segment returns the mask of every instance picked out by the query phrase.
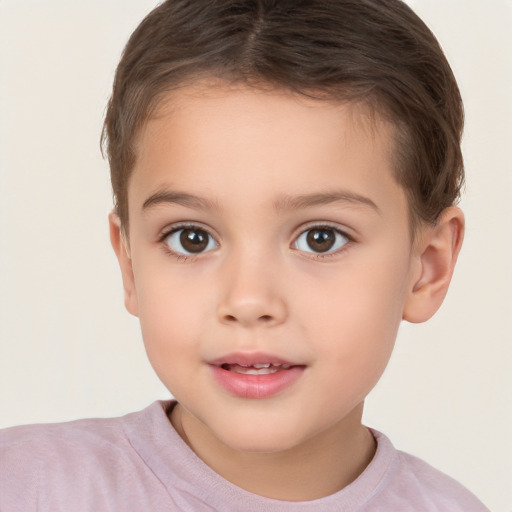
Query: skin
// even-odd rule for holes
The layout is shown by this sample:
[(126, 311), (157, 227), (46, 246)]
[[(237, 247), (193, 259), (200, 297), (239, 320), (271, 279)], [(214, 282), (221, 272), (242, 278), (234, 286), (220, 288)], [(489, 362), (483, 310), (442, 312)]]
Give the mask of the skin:
[[(127, 310), (139, 317), (148, 356), (158, 376), (179, 402), (170, 418), (177, 431), (201, 459), (229, 481), (251, 492), (276, 499), (295, 501), (316, 499), (340, 490), (360, 475), (375, 453), (374, 439), (361, 422), (364, 399), (386, 368), (401, 320), (424, 322), (437, 310), (445, 296), (462, 240), (464, 218), (458, 208), (447, 208), (435, 226), (421, 226), (411, 241), (407, 197), (392, 175), (393, 126), (371, 116), (361, 106), (320, 102), (281, 91), (266, 92), (220, 84), (213, 88), (200, 85), (173, 93), (144, 127), (137, 141), (137, 161), (128, 186), (130, 230), (125, 234), (115, 213), (110, 215), (111, 239), (122, 269)], [(209, 361), (233, 352), (265, 352), (306, 367), (299, 379), (274, 397), (249, 400), (231, 395), (214, 380)], [(193, 255), (180, 254), (179, 239), (164, 236), (185, 221), (211, 234), (209, 250)], [(345, 234), (336, 235), (339, 247), (324, 254), (313, 251), (305, 242), (305, 232), (320, 224)], [(164, 201), (162, 193), (175, 192), (194, 195), (203, 201)], [(323, 195), (321, 201), (296, 200), (312, 194)]]

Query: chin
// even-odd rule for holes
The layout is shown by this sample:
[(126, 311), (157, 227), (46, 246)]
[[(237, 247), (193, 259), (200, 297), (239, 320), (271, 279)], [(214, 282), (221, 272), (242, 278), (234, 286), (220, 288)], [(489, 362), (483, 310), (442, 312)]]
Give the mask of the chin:
[(243, 453), (259, 453), (263, 454), (283, 452), (294, 448), (298, 443), (291, 439), (289, 435), (284, 437), (274, 435), (266, 436), (261, 436), (249, 438), (248, 436), (242, 434), (237, 436), (230, 436), (227, 440), (220, 440), (233, 450)]
[(213, 432), (220, 441), (231, 449), (239, 452), (252, 453), (275, 453), (285, 451), (293, 448), (305, 440), (301, 436), (297, 429), (297, 425), (291, 425), (279, 424), (278, 423), (262, 420), (257, 421), (235, 422), (231, 420), (213, 429)]

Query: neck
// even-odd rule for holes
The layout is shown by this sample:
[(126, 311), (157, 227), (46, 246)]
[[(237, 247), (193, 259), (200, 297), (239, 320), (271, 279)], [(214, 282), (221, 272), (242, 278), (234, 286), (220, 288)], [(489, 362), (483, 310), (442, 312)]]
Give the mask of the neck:
[(171, 413), (171, 421), (178, 433), (197, 455), (218, 474), (235, 485), (260, 496), (287, 501), (309, 501), (333, 494), (350, 484), (363, 472), (375, 454), (375, 441), (368, 429), (361, 424), (362, 403), (339, 423), (322, 432), (298, 446), (284, 451), (269, 453), (243, 452), (232, 449), (215, 438), (205, 425), (190, 417), (178, 403)]

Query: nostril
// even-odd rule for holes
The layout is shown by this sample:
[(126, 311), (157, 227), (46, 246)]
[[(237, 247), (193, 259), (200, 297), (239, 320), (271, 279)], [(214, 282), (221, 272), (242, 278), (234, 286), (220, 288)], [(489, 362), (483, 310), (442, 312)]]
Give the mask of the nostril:
[[(270, 315), (263, 315), (259, 317), (258, 316), (258, 320), (264, 323), (268, 323), (272, 321), (273, 317)], [(225, 321), (229, 322), (230, 323), (235, 323), (239, 321), (239, 320), (236, 316), (232, 315), (225, 315), (224, 317)]]
[(235, 326), (239, 324), (245, 327), (255, 326), (268, 327), (279, 324), (286, 319), (286, 309), (280, 300), (271, 301), (257, 297), (243, 297), (239, 298), (230, 298), (220, 303), (217, 309), (217, 317), (222, 324)]

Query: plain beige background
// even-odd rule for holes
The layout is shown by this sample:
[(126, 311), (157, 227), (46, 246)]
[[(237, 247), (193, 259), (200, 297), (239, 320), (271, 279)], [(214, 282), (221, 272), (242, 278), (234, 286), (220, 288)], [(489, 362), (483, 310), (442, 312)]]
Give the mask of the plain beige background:
[[(156, 2), (152, 0), (0, 0), (0, 426), (36, 422), (59, 421), (89, 416), (115, 416), (138, 409), (169, 394), (153, 374), (145, 356), (136, 319), (124, 312), (120, 276), (108, 242), (107, 215), (111, 205), (108, 169), (98, 150), (101, 124), (115, 66), (128, 35)], [(409, 2), (437, 34), (454, 68), (466, 104), (467, 125), (464, 143), (468, 183), (462, 206), (467, 216), (467, 237), (452, 286), (442, 311), (429, 323), (421, 326), (403, 325), (394, 355), (382, 380), (367, 400), (366, 423), (386, 432), (397, 447), (420, 456), (465, 484), (495, 512), (512, 512), (512, 351), (511, 347), (512, 231), (512, 0), (414, 0)]]

